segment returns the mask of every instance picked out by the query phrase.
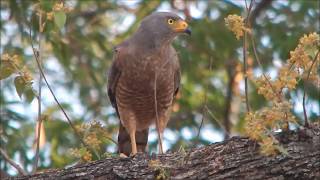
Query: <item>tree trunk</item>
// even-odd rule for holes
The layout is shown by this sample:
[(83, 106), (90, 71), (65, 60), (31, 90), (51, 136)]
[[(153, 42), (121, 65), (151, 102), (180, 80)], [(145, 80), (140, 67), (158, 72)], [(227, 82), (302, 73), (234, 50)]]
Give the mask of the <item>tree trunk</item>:
[(303, 129), (295, 132), (291, 131), (279, 134), (277, 138), (288, 151), (288, 155), (281, 154), (274, 156), (264, 156), (259, 153), (259, 145), (249, 139), (241, 137), (233, 137), (226, 141), (199, 148), (192, 149), (186, 152), (171, 152), (161, 155), (155, 155), (137, 154), (136, 156), (127, 158), (115, 157), (78, 165), (64, 169), (50, 170), (32, 175), (12, 178), (15, 179), (291, 179), (297, 179), (301, 180), (310, 179), (320, 179), (320, 126), (310, 129)]

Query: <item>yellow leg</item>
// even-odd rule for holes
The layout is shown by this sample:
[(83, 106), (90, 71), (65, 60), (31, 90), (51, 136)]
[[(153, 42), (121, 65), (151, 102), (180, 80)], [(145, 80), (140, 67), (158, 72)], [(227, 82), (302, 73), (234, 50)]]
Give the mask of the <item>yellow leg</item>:
[(131, 147), (131, 155), (135, 155), (137, 152), (137, 148), (135, 136), (135, 131), (131, 131), (130, 133)]
[(158, 143), (159, 149), (159, 153), (162, 154), (163, 154), (163, 148), (162, 144), (163, 134), (164, 133), (160, 132), (160, 138), (158, 142), (160, 143)]

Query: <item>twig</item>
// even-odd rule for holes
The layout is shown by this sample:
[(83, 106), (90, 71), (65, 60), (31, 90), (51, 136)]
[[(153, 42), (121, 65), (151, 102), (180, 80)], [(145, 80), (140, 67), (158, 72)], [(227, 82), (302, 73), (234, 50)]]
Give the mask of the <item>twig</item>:
[(229, 60), (231, 61), (227, 63), (227, 67), (228, 80), (227, 95), (225, 99), (225, 103), (224, 120), (224, 125), (226, 132), (224, 133), (224, 137), (225, 139), (229, 139), (230, 127), (230, 115), (232, 102), (233, 96), (233, 88), (235, 81), (235, 76), (234, 65), (233, 60)]
[(157, 69), (155, 69), (155, 73), (154, 88), (154, 101), (156, 120), (157, 136), (158, 134), (159, 147), (160, 153), (163, 153), (162, 140), (160, 129), (159, 123), (160, 125), (158, 114), (157, 96)]
[(253, 4), (255, 1), (256, 0), (251, 0), (249, 6), (249, 8), (248, 8), (246, 0), (245, 0), (245, 4), (247, 12), (248, 12), (247, 17), (247, 21), (245, 22), (249, 24), (249, 20), (250, 18), (251, 12), (253, 5)]
[[(39, 158), (39, 150), (41, 131), (42, 120), (41, 115), (41, 90), (42, 92), (41, 85), (42, 79), (42, 75), (40, 72), (39, 76), (39, 80), (38, 95), (38, 99), (37, 97), (38, 103), (38, 127), (36, 126), (38, 128), (36, 134), (36, 149), (35, 158), (34, 160), (32, 173), (35, 173), (37, 170)], [(41, 29), (42, 23), (42, 13), (40, 13), (39, 18), (39, 55), (40, 66), (41, 66), (42, 58), (42, 48), (41, 44), (42, 38), (41, 40), (42, 32), (42, 27)]]
[(309, 127), (308, 117), (307, 116), (305, 104), (306, 90), (306, 83), (308, 80), (310, 76), (312, 68), (316, 61), (320, 51), (319, 49), (315, 56), (309, 69), (306, 81), (304, 83), (304, 87), (303, 102), (303, 108), (305, 123), (305, 127)]
[[(246, 106), (247, 112), (250, 112), (249, 100), (248, 93), (248, 85), (247, 68), (247, 37), (247, 33), (248, 32), (244, 31), (243, 46), (243, 59), (244, 67), (245, 85), (245, 96)], [(249, 20), (250, 12), (252, 8), (253, 4), (253, 0), (250, 1), (250, 4), (248, 9), (246, 0), (245, 1), (247, 12), (247, 16), (245, 20), (246, 27), (248, 27), (249, 23)]]
[(248, 84), (247, 69), (247, 47), (246, 40), (247, 34), (245, 31), (244, 35), (243, 46), (243, 56), (244, 70), (245, 86), (245, 96), (246, 106), (247, 112), (250, 112), (249, 102), (248, 93)]
[[(207, 106), (206, 104), (205, 106), (204, 106), (206, 110), (213, 119), (216, 123), (217, 121), (217, 123), (224, 132), (230, 137), (230, 136), (229, 132), (227, 132), (223, 125), (222, 125), (218, 119)], [(187, 163), (189, 159), (192, 152), (191, 149), (184, 158), (184, 163)]]
[(222, 125), (218, 119), (206, 105), (206, 109), (211, 117), (214, 119), (212, 120), (215, 120), (222, 130), (230, 137), (230, 135), (226, 130), (223, 125)]
[[(259, 57), (257, 52), (255, 43), (254, 38), (255, 37), (251, 34), (250, 34), (252, 45), (253, 50), (254, 54), (259, 66), (261, 69), (262, 70), (263, 70), (263, 68)], [(277, 97), (280, 102), (281, 98), (280, 96), (279, 98), (279, 93), (277, 92), (276, 91), (269, 80), (264, 72), (262, 71), (262, 74), (266, 80), (272, 90)]]
[(82, 144), (87, 148), (93, 151), (98, 158), (99, 156), (95, 149), (92, 148), (85, 143), (81, 137), (80, 133), (79, 133), (74, 125), (65, 111), (62, 106), (59, 102), (52, 89), (46, 78), (46, 77), (40, 64), (39, 57), (35, 48), (34, 47), (32, 39), (31, 31), (31, 27), (30, 25), (30, 30), (29, 34), (32, 48), (35, 59), (37, 63), (37, 65), (44, 80), (50, 92), (58, 106), (63, 113), (67, 120), (67, 121), (71, 127)]
[[(198, 144), (200, 140), (200, 134), (203, 124), (203, 123), (205, 119), (206, 110), (205, 112), (205, 106), (207, 106), (207, 92), (209, 87), (209, 83), (207, 83), (204, 90), (204, 105), (202, 109), (202, 117), (200, 125), (198, 129), (198, 132), (196, 137), (197, 143), (195, 144)], [(210, 58), (209, 71), (210, 73), (212, 70), (212, 58)]]
[(19, 173), (19, 174), (23, 175), (27, 175), (26, 171), (25, 171), (16, 163), (11, 159), (10, 158), (7, 153), (6, 153), (4, 149), (0, 148), (0, 152), (4, 159), (6, 161), (16, 169)]

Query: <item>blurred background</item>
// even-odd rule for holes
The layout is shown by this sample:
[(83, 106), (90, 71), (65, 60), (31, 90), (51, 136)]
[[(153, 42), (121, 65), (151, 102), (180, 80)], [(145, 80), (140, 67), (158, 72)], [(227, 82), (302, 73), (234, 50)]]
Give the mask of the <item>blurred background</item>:
[[(173, 108), (174, 113), (164, 134), (164, 149), (175, 151), (222, 141), (225, 137), (243, 134), (244, 116), (246, 112), (244, 100), (244, 85), (242, 69), (242, 40), (238, 41), (225, 25), (224, 18), (231, 13), (245, 16), (245, 0), (208, 0), (202, 1), (160, 0), (64, 0), (64, 6), (71, 9), (66, 14), (66, 23), (62, 29), (57, 28), (52, 21), (48, 20), (43, 33), (43, 65), (46, 76), (55, 94), (75, 124), (79, 125), (94, 120), (98, 121), (105, 126), (110, 137), (116, 140), (119, 121), (108, 99), (106, 91), (107, 72), (112, 60), (112, 48), (132, 34), (137, 28), (142, 18), (155, 11), (169, 11), (177, 13), (188, 21), (192, 31), (192, 36), (181, 36), (174, 41), (174, 46), (179, 53), (182, 72), (181, 88)], [(256, 78), (265, 72), (273, 78), (277, 76), (277, 69), (282, 66), (289, 57), (289, 52), (295, 48), (300, 37), (311, 32), (319, 32), (319, 0), (313, 0), (274, 0), (255, 0), (250, 21), (252, 25), (258, 52), (263, 65), (262, 70), (253, 59), (251, 47), (249, 47), (248, 68)], [(31, 171), (34, 154), (35, 127), (37, 119), (37, 101), (19, 97), (14, 87), (14, 75), (1, 80), (0, 106), (1, 132), (1, 148), (5, 149), (10, 157), (27, 170)], [(38, 19), (36, 9), (39, 5), (39, 0), (1, 0), (1, 54), (19, 55), (20, 62), (30, 69), (33, 79), (33, 86), (36, 93), (39, 81), (39, 73), (33, 54), (29, 37), (29, 30), (31, 26), (35, 46), (38, 47)], [(80, 143), (43, 82), (42, 87), (42, 115), (46, 117), (41, 133), (42, 138), (40, 154), (40, 169), (64, 167), (77, 161), (67, 153), (70, 148), (80, 147)], [(312, 122), (319, 118), (319, 87), (314, 86), (307, 89), (307, 113)], [(294, 104), (293, 112), (299, 121), (303, 122), (302, 97), (302, 84), (300, 81), (297, 91), (287, 94)], [(266, 105), (264, 98), (257, 94), (254, 83), (249, 82), (249, 98), (252, 109), (257, 110)], [(149, 152), (157, 152), (157, 137), (154, 125), (149, 133)], [(17, 172), (1, 157), (0, 168), (13, 176)], [(44, 11), (49, 12), (57, 1), (41, 0), (40, 5)], [(113, 153), (117, 150), (116, 145), (107, 140), (103, 145), (105, 151)], [(198, 136), (200, 126), (201, 130)]]

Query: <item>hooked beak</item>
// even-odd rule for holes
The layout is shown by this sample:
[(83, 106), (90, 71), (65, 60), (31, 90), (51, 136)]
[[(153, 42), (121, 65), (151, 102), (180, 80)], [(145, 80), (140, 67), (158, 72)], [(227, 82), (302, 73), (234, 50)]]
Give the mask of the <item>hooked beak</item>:
[(179, 20), (175, 23), (174, 28), (173, 26), (175, 32), (181, 33), (185, 33), (189, 35), (191, 35), (191, 31), (188, 27), (188, 24), (183, 20)]
[(188, 27), (184, 32), (189, 35), (191, 35), (192, 32), (191, 31)]

